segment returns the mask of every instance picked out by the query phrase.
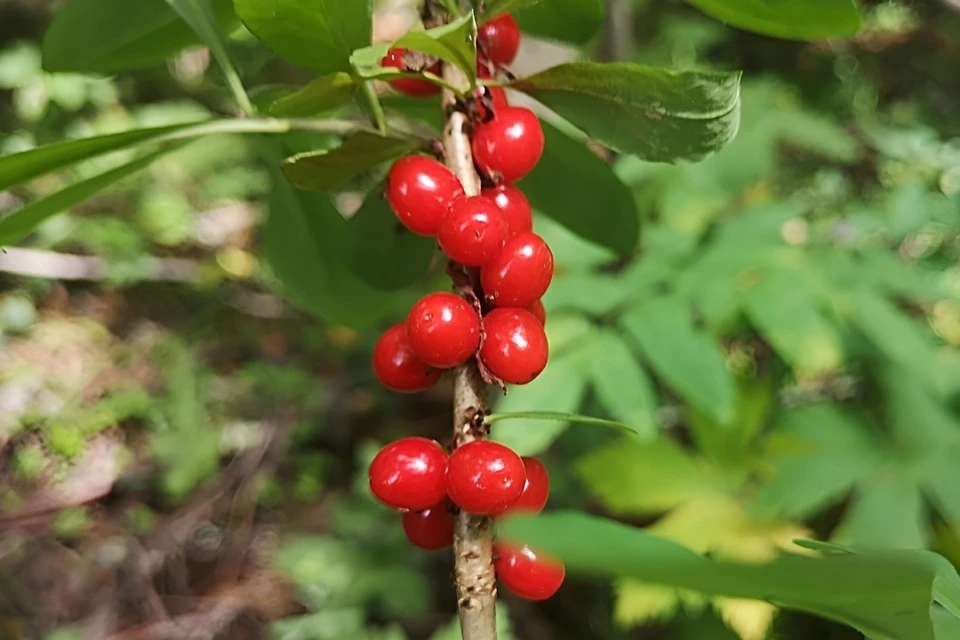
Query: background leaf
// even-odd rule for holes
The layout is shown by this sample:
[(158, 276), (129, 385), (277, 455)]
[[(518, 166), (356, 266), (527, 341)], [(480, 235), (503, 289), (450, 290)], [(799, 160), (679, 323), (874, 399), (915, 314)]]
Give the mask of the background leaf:
[(372, 36), (371, 3), (366, 0), (317, 2), (313, 0), (233, 0), (237, 14), (249, 30), (262, 42), (285, 59), (309, 68), (322, 75), (351, 70), (350, 57), (353, 50), (368, 45)]
[(582, 238), (610, 248), (622, 256), (631, 255), (636, 245), (639, 233), (639, 216), (633, 196), (628, 189), (615, 175), (609, 165), (588, 149), (584, 141), (574, 140), (547, 122), (542, 122), (546, 142), (543, 156), (533, 171), (519, 183), (534, 208), (555, 220)]
[(357, 88), (356, 82), (348, 73), (338, 72), (315, 79), (294, 93), (285, 96), (277, 100), (270, 106), (269, 111), (272, 115), (287, 117), (302, 117), (313, 116), (325, 110), (333, 108), (349, 101), (355, 93)]
[[(44, 35), (42, 48), (44, 68), (50, 71), (72, 71), (110, 73), (157, 65), (187, 46), (199, 44), (201, 39), (195, 33), (164, 0), (70, 0), (56, 15)], [(231, 31), (238, 23), (230, 0), (213, 0), (211, 5), (216, 21), (225, 32)]]
[(393, 138), (365, 132), (360, 132), (346, 139), (341, 146), (330, 150), (300, 153), (285, 160), (282, 166), (283, 174), (292, 185), (300, 189), (325, 191), (362, 174), (384, 163), (414, 151), (421, 143), (408, 138)]
[[(926, 547), (926, 515), (921, 494), (916, 484), (903, 477), (883, 477), (860, 488), (842, 523), (832, 537), (836, 542), (874, 547), (905, 548), (921, 549)], [(898, 514), (892, 519), (891, 514)]]
[(725, 146), (736, 134), (739, 124), (739, 73), (673, 71), (627, 63), (608, 63), (578, 62), (558, 65), (527, 78), (516, 81), (512, 86), (529, 94), (599, 141), (621, 152), (635, 154), (646, 160), (666, 162), (682, 159), (699, 160)]
[(514, 15), (525, 33), (545, 38), (581, 44), (589, 41), (599, 30), (603, 20), (604, 10), (603, 0), (543, 0), (532, 5), (516, 9)]
[(656, 417), (657, 399), (652, 383), (627, 344), (613, 331), (601, 330), (593, 341), (588, 360), (592, 386), (599, 402), (608, 410), (613, 417), (632, 426), (640, 435), (651, 437), (656, 436), (658, 425)]
[(773, 3), (763, 0), (687, 0), (693, 5), (717, 19), (749, 31), (779, 38), (802, 40), (812, 40), (854, 35), (861, 26), (860, 14), (855, 0), (783, 0)]
[(407, 230), (397, 219), (381, 192), (381, 187), (375, 187), (366, 197), (362, 206), (347, 222), (342, 243), (342, 259), (351, 272), (370, 287), (389, 291), (402, 288), (423, 277), (436, 251), (436, 242), (434, 238), (419, 236)]

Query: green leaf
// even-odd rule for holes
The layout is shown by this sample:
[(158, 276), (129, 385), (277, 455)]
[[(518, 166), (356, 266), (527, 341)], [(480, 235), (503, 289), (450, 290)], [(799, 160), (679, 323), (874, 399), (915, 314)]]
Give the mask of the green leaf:
[[(842, 340), (837, 330), (818, 309), (814, 301), (794, 286), (799, 276), (796, 272), (777, 269), (763, 272), (761, 280), (747, 291), (745, 298), (747, 314), (759, 333), (769, 341), (783, 358), (802, 372), (815, 374), (834, 370), (842, 364), (844, 358)], [(782, 292), (790, 290), (792, 295), (786, 296)]]
[(575, 62), (558, 65), (528, 78), (516, 81), (512, 86), (529, 94), (599, 141), (621, 152), (634, 154), (651, 161), (699, 160), (722, 148), (735, 137), (739, 124), (740, 103), (739, 94), (740, 74), (723, 72), (672, 71), (628, 63)]
[[(160, 64), (183, 48), (201, 43), (196, 34), (164, 0), (70, 0), (56, 15), (45, 33), (42, 46), (44, 68), (49, 71), (66, 71), (112, 73)], [(230, 0), (212, 0), (212, 12), (217, 22), (224, 31), (232, 30), (237, 23)]]
[(325, 191), (363, 174), (380, 165), (416, 150), (420, 145), (419, 141), (408, 138), (394, 138), (366, 132), (359, 132), (346, 139), (342, 145), (334, 149), (302, 153), (292, 156), (284, 161), (282, 167), (283, 174), (292, 185), (300, 189)]
[(545, 139), (544, 153), (535, 169), (521, 181), (520, 186), (534, 208), (555, 220), (582, 238), (612, 249), (622, 256), (629, 256), (635, 249), (639, 233), (639, 216), (632, 192), (616, 176), (610, 166), (588, 149), (584, 141), (574, 140), (552, 125), (542, 122)]
[(520, 419), (529, 420), (549, 421), (567, 423), (575, 423), (596, 426), (602, 426), (636, 434), (636, 429), (630, 425), (622, 422), (578, 414), (552, 411), (522, 411), (520, 412), (494, 413), (486, 417), (486, 422), (491, 424), (499, 421)]
[(884, 420), (900, 449), (912, 456), (939, 455), (945, 448), (957, 444), (960, 439), (960, 420), (952, 414), (944, 401), (934, 396), (926, 386), (917, 377), (901, 367), (885, 363), (875, 373), (879, 383), (884, 411)]
[(925, 548), (927, 539), (926, 513), (921, 494), (915, 483), (902, 476), (891, 474), (861, 486), (852, 505), (847, 511), (842, 522), (831, 538), (840, 543), (889, 548)]
[(246, 115), (252, 115), (254, 111), (252, 104), (242, 85), (239, 74), (232, 61), (228, 52), (224, 35), (217, 23), (212, 4), (212, 0), (165, 0), (202, 40), (210, 50), (221, 69), (242, 113)]
[(956, 572), (943, 557), (928, 552), (897, 550), (863, 550), (847, 554), (831, 554), (820, 557), (786, 555), (764, 564), (745, 564), (707, 559), (677, 544), (632, 527), (592, 516), (567, 512), (553, 512), (533, 517), (518, 517), (510, 519), (501, 525), (501, 536), (525, 542), (564, 561), (569, 572), (611, 577), (629, 576), (650, 583), (693, 590), (707, 595), (764, 600), (779, 606), (814, 614), (852, 626), (870, 637), (892, 640), (934, 640), (930, 612), (937, 575)]
[(717, 489), (699, 470), (691, 457), (667, 437), (663, 437), (647, 442), (622, 438), (587, 454), (576, 463), (576, 472), (590, 491), (612, 513), (620, 516), (653, 515), (665, 512), (686, 502), (712, 493)]
[(687, 0), (705, 13), (719, 20), (749, 31), (780, 38), (798, 40), (814, 40), (853, 35), (858, 31), (861, 25), (861, 18), (855, 0), (782, 0), (772, 3), (767, 0)]
[(535, 5), (542, 0), (493, 0), (486, 3), (486, 10), (481, 22), (487, 22), (491, 19), (503, 13), (512, 13), (518, 10)]
[(120, 180), (141, 170), (175, 148), (171, 146), (143, 156), (109, 171), (71, 185), (57, 192), (31, 203), (0, 219), (0, 246), (14, 244), (26, 237), (44, 221), (53, 215), (71, 207), (79, 203)]
[[(0, 157), (0, 191), (47, 173), (96, 156), (145, 143), (194, 138), (208, 135), (230, 133), (285, 133), (294, 128), (290, 121), (246, 118), (242, 119), (211, 120), (149, 128), (127, 130), (122, 132), (56, 143)], [(317, 124), (336, 124), (329, 122)]]
[(513, 12), (523, 32), (546, 38), (581, 44), (588, 42), (599, 30), (603, 22), (604, 8), (603, 0), (543, 0), (531, 6), (521, 7)]
[(840, 499), (856, 483), (868, 476), (884, 462), (884, 454), (867, 429), (855, 418), (836, 407), (828, 405), (813, 405), (787, 413), (767, 444), (772, 476), (764, 480), (756, 495), (754, 506), (760, 514), (790, 517), (801, 517), (809, 515)]
[[(605, 316), (613, 312), (617, 307), (626, 303), (636, 301), (638, 297), (631, 297), (630, 292), (622, 283), (605, 273), (568, 273), (556, 275), (547, 291), (542, 299), (546, 307), (552, 310), (569, 309), (581, 310), (593, 316)], [(547, 241), (556, 254), (562, 255), (555, 245)], [(569, 269), (569, 265), (563, 265)]]
[(633, 354), (629, 345), (616, 333), (610, 330), (601, 330), (589, 349), (588, 367), (593, 388), (600, 403), (616, 419), (632, 426), (633, 430), (640, 435), (651, 437), (657, 433), (657, 397), (651, 381)]
[(734, 404), (733, 380), (727, 370), (723, 354), (711, 338), (695, 328), (689, 310), (676, 299), (660, 298), (648, 301), (624, 315), (622, 319), (623, 326), (638, 343), (655, 371), (670, 386), (701, 411), (721, 423), (726, 423), (732, 415)]
[(392, 46), (415, 50), (428, 54), (457, 65), (464, 72), (473, 87), (476, 79), (476, 42), (477, 26), (473, 11), (446, 25), (421, 32), (414, 31), (408, 33), (395, 42)]
[(270, 106), (269, 111), (271, 115), (287, 117), (304, 117), (313, 116), (321, 112), (338, 106), (351, 100), (357, 88), (356, 82), (348, 73), (338, 72), (315, 79), (294, 93), (280, 98)]
[[(586, 391), (587, 384), (578, 352), (552, 358), (548, 366), (540, 376), (528, 385), (511, 388), (508, 395), (495, 407), (496, 413), (512, 413), (528, 411), (538, 411), (547, 406), (560, 413), (574, 413), (580, 406)], [(522, 455), (534, 455), (547, 449), (570, 425), (566, 422), (546, 422), (530, 419), (517, 419), (493, 432), (493, 439), (508, 446)], [(551, 326), (548, 322), (548, 338)]]
[(368, 194), (361, 208), (348, 220), (342, 245), (342, 258), (353, 274), (372, 288), (391, 291), (402, 288), (423, 277), (436, 251), (436, 239), (417, 235), (407, 230), (398, 220), (377, 187)]
[(351, 273), (341, 258), (346, 222), (324, 194), (296, 191), (283, 180), (275, 180), (271, 195), (270, 214), (263, 233), (263, 254), (288, 293), (296, 302), (326, 321), (354, 326), (367, 326), (382, 316), (391, 304), (391, 297), (369, 287)]
[(350, 55), (354, 50), (369, 45), (372, 35), (371, 4), (369, 0), (330, 1), (302, 0), (234, 0), (235, 11), (248, 29), (263, 43), (285, 59), (309, 68), (322, 75), (351, 70)]

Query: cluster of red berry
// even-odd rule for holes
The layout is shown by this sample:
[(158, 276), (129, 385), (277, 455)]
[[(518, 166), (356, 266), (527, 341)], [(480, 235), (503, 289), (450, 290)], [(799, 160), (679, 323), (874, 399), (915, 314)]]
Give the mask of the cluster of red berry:
[[(481, 88), (468, 106), (473, 119), (471, 142), (473, 158), (485, 186), (479, 195), (467, 196), (458, 177), (438, 160), (417, 154), (397, 161), (389, 171), (386, 198), (400, 222), (415, 234), (434, 237), (451, 262), (450, 272), (461, 295), (434, 292), (416, 302), (405, 321), (388, 329), (375, 346), (373, 364), (378, 379), (390, 389), (405, 392), (422, 391), (437, 381), (445, 369), (456, 367), (476, 356), (484, 377), (497, 383), (527, 384), (546, 367), (548, 356), (544, 309), (540, 299), (553, 279), (553, 254), (543, 239), (532, 231), (533, 219), (529, 201), (513, 183), (529, 173), (539, 161), (545, 141), (537, 116), (528, 109), (509, 106), (503, 88)], [(450, 456), (436, 441), (411, 436), (388, 445), (377, 454), (368, 471), (373, 494), (388, 506), (403, 510), (403, 527), (412, 544), (428, 550), (440, 549), (452, 544), (456, 511), (491, 517), (519, 511), (539, 513), (547, 501), (550, 483), (544, 466), (534, 458), (523, 458), (501, 444), (480, 439), (457, 447)], [(522, 597), (540, 601), (554, 595), (566, 574), (562, 563), (525, 547), (500, 540), (494, 547), (494, 568), (501, 583)], [(478, 32), (478, 77), (491, 78), (515, 57), (520, 41), (520, 30), (512, 16), (504, 15), (485, 23)], [(439, 64), (425, 68), (422, 55), (393, 48), (381, 65), (440, 74)], [(421, 78), (393, 79), (393, 88), (408, 95), (426, 96), (438, 93), (435, 85)]]
[[(369, 468), (370, 486), (375, 496), (386, 505), (403, 511), (403, 528), (409, 540), (419, 548), (437, 550), (451, 545), (454, 533), (454, 512), (458, 509), (485, 516), (499, 516), (509, 513), (539, 513), (545, 506), (549, 492), (549, 478), (545, 467), (535, 458), (521, 457), (504, 445), (482, 439), (459, 446), (449, 456), (436, 441), (418, 437), (408, 437), (389, 444), (376, 455)], [(533, 600), (549, 599), (559, 588), (566, 574), (561, 562), (538, 553), (526, 546), (500, 541), (494, 547), (495, 569), (499, 581), (519, 596)]]

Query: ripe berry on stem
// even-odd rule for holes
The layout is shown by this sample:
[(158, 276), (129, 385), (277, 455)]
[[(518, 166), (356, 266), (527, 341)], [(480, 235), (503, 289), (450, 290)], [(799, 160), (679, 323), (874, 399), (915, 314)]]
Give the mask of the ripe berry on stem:
[(501, 65), (510, 64), (515, 58), (519, 48), (521, 35), (517, 21), (510, 14), (502, 14), (480, 26), (477, 33), (477, 38), (481, 48), (490, 60)]
[(433, 385), (442, 376), (442, 371), (426, 364), (416, 357), (409, 343), (405, 323), (399, 323), (388, 329), (378, 340), (373, 353), (373, 367), (375, 374), (382, 384), (392, 390), (400, 392), (412, 392), (421, 391)]
[(530, 382), (538, 376), (546, 366), (549, 352), (547, 338), (543, 328), (534, 315), (523, 309), (515, 308), (500, 308), (490, 311), (483, 319), (485, 338), (479, 353), (479, 357), (484, 366), (496, 377), (507, 383), (522, 385)]
[[(388, 82), (394, 89), (400, 93), (414, 97), (430, 97), (440, 93), (440, 87), (422, 78), (396, 78)], [(401, 48), (391, 48), (381, 60), (381, 66), (395, 68), (405, 71), (410, 70), (406, 58), (408, 50)], [(439, 74), (440, 68), (430, 68), (431, 73)]]
[(480, 339), (480, 321), (476, 311), (467, 301), (451, 293), (440, 292), (429, 294), (422, 298), (412, 307), (407, 320), (407, 335), (413, 351), (420, 360), (435, 367), (450, 368), (464, 363), (478, 350)]
[(542, 301), (538, 300), (525, 308), (525, 309), (535, 316), (542, 326), (545, 326), (546, 320), (546, 311)]
[(562, 584), (565, 576), (565, 566), (558, 560), (534, 551), (528, 546), (501, 541), (494, 545), (495, 569), (498, 581), (521, 598), (537, 601), (548, 599), (556, 593)]
[(446, 213), (451, 202), (464, 194), (460, 181), (446, 166), (434, 159), (418, 155), (412, 155), (403, 158), (394, 163), (388, 174), (386, 196), (396, 216), (409, 230), (420, 235), (429, 236), (436, 235), (442, 216)]
[(497, 110), (492, 119), (476, 127), (471, 143), (474, 159), (478, 167), (498, 181), (515, 182), (529, 173), (536, 165), (542, 154), (544, 146), (544, 137), (542, 128), (537, 117), (531, 110), (521, 107), (508, 107)]
[(507, 221), (509, 226), (509, 237), (521, 232), (532, 232), (533, 224), (532, 210), (527, 198), (517, 187), (505, 183), (483, 189), (481, 195), (492, 199)]
[(548, 499), (550, 486), (549, 476), (543, 464), (535, 458), (526, 456), (521, 458), (524, 464), (526, 475), (526, 480), (523, 491), (518, 499), (507, 509), (505, 513), (527, 513), (538, 514), (543, 510)]
[(459, 198), (452, 203), (449, 210), (441, 219), (438, 231), (438, 242), (443, 252), (453, 260), (467, 266), (478, 267), (488, 262), (496, 256), (506, 240), (509, 229), (506, 219), (493, 201), (481, 195), (477, 196)]
[(404, 513), (402, 517), (402, 523), (405, 534), (412, 544), (426, 550), (438, 550), (450, 546), (453, 540), (454, 532), (454, 517), (450, 510), (450, 505), (446, 501), (420, 511), (409, 511)]
[(531, 232), (522, 232), (508, 238), (500, 252), (494, 259), (482, 266), (480, 276), (484, 293), (488, 301), (499, 307), (517, 307), (524, 308), (540, 299), (547, 290), (552, 279), (554, 268), (553, 255), (546, 243), (539, 235)]
[(478, 440), (462, 445), (454, 451), (447, 466), (446, 483), (448, 496), (461, 509), (477, 515), (494, 515), (502, 512), (518, 499), (522, 492), (525, 482), (525, 468), (520, 456), (504, 445), (487, 440)]
[(387, 445), (374, 457), (369, 468), (369, 481), (372, 492), (384, 504), (398, 509), (423, 510), (438, 504), (446, 497), (445, 476), (448, 460), (447, 454), (436, 441), (420, 437), (407, 437)]

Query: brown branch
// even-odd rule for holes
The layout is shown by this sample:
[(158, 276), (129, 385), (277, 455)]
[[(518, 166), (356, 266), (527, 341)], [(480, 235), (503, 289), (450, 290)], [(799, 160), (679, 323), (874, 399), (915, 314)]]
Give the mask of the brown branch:
[[(490, 518), (477, 516), (463, 511), (456, 518), (454, 538), (454, 576), (458, 599), (458, 610), (463, 640), (496, 640), (496, 584), (492, 561), (493, 522)], [(472, 359), (454, 371), (454, 401), (453, 414), (455, 447), (485, 436), (481, 418), (487, 409), (486, 390), (476, 360)], [(480, 179), (475, 170), (468, 135), (469, 121), (466, 113), (458, 108), (456, 96), (450, 90), (443, 90), (443, 102), (446, 118), (443, 140), (444, 155), (447, 165), (459, 178), (467, 195), (478, 195), (481, 189)], [(444, 67), (444, 77), (453, 86), (466, 86), (466, 80), (461, 70), (447, 63)]]

